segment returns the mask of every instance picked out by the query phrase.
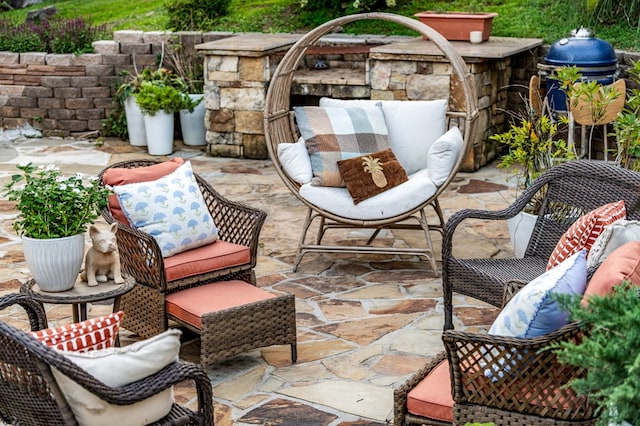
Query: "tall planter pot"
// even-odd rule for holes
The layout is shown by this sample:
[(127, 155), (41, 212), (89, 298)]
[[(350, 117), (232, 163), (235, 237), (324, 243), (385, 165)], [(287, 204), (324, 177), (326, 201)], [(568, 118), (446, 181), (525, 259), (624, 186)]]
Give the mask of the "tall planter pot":
[[(200, 100), (200, 103), (195, 107), (193, 112), (189, 112), (188, 110), (181, 110), (179, 114), (180, 118), (181, 131), (185, 145), (194, 146), (201, 146), (206, 145), (206, 141), (205, 136), (206, 132), (204, 120), (205, 114), (205, 109), (204, 102)], [(203, 98), (204, 95), (198, 94), (190, 94), (189, 97), (193, 100), (197, 100)]]
[(126, 99), (124, 105), (130, 144), (134, 146), (147, 146), (147, 141), (143, 114), (134, 96), (130, 95)]
[(144, 119), (147, 137), (147, 145), (148, 153), (152, 155), (167, 155), (173, 153), (174, 120), (174, 116), (173, 112), (166, 112), (162, 110), (155, 113), (154, 115), (144, 114)]
[(22, 240), (25, 259), (31, 273), (41, 290), (49, 292), (59, 292), (68, 290), (74, 287), (80, 271), (84, 255), (85, 243), (85, 237), (83, 233), (69, 237), (46, 239), (36, 239), (23, 236)]

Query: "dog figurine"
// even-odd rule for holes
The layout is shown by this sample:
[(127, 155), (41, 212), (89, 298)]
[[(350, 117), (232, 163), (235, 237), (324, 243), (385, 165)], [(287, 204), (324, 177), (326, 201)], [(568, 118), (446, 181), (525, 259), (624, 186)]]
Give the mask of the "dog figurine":
[(117, 223), (113, 223), (108, 229), (101, 229), (92, 224), (89, 228), (89, 234), (92, 241), (92, 247), (87, 251), (85, 259), (85, 267), (81, 274), (81, 280), (86, 281), (89, 287), (97, 286), (99, 282), (107, 282), (110, 278), (117, 284), (125, 283), (121, 273), (121, 268), (118, 250), (116, 241)]

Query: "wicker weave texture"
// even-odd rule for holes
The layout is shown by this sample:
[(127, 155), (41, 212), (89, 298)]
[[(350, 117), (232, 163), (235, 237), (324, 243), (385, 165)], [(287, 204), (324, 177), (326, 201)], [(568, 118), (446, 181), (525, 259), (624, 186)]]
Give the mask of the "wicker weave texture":
[[(450, 217), (445, 226), (442, 246), (444, 303), (445, 309), (445, 329), (453, 329), (453, 291), (479, 299), (496, 306), (501, 306), (505, 283), (511, 280), (530, 281), (545, 272), (548, 259), (563, 234), (581, 215), (610, 202), (625, 200), (628, 219), (640, 220), (640, 174), (611, 164), (597, 161), (575, 160), (553, 167), (535, 181), (516, 200), (510, 207), (499, 211), (484, 211), (469, 209), (459, 211)], [(463, 259), (455, 257), (453, 253), (454, 233), (466, 219), (505, 220), (519, 214), (542, 188), (546, 188), (546, 194), (526, 252), (523, 259)]]
[[(26, 333), (0, 321), (0, 396), (0, 419), (10, 424), (39, 425), (73, 425), (77, 424), (49, 369), (54, 367), (67, 376), (100, 398), (112, 404), (121, 405), (129, 405), (143, 400), (183, 381), (193, 381), (196, 386), (198, 401), (198, 411), (193, 411), (181, 405), (174, 404), (170, 413), (154, 425), (213, 425), (213, 408), (211, 383), (206, 373), (194, 364), (178, 361), (173, 363), (154, 375), (122, 387), (114, 388), (105, 385), (87, 373), (60, 353), (44, 345)], [(0, 310), (19, 303), (29, 314), (32, 331), (46, 327), (46, 318), (41, 306), (26, 295), (18, 294), (0, 297)]]
[[(437, 196), (444, 191), (459, 169), (471, 148), (478, 115), (477, 97), (474, 79), (463, 59), (441, 34), (415, 19), (389, 13), (367, 13), (350, 15), (332, 20), (315, 28), (300, 38), (287, 52), (280, 62), (271, 79), (265, 101), (264, 124), (268, 152), (278, 174), (290, 191), (309, 209), (294, 263), (294, 272), (305, 252), (335, 252), (394, 254), (405, 254), (424, 257), (430, 260), (432, 267), (436, 269), (429, 232), (429, 226), (424, 218), (426, 206), (431, 205), (441, 219), (442, 213), (437, 202)], [(279, 143), (291, 143), (297, 141), (299, 136), (291, 112), (290, 98), (294, 74), (303, 62), (308, 49), (316, 44), (321, 37), (347, 24), (361, 20), (381, 20), (393, 22), (414, 30), (429, 38), (439, 49), (452, 66), (455, 82), (463, 88), (464, 96), (463, 111), (448, 111), (448, 126), (458, 126), (463, 133), (464, 146), (450, 176), (437, 190), (432, 197), (415, 207), (394, 217), (372, 220), (362, 220), (332, 213), (314, 205), (300, 196), (298, 192), (300, 185), (288, 175), (279, 161), (277, 150)], [(366, 228), (387, 228), (393, 226), (397, 229), (422, 230), (425, 235), (426, 248), (407, 250), (379, 249), (369, 244), (365, 246), (349, 245), (330, 245), (322, 243), (322, 237), (328, 229), (341, 227)], [(310, 225), (317, 218), (320, 224), (314, 243), (305, 242)]]

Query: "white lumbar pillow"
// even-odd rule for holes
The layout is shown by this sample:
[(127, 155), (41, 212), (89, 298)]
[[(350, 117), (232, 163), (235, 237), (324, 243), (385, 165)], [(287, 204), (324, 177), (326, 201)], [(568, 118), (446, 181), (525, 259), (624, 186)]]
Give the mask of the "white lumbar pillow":
[[(111, 387), (120, 387), (152, 375), (178, 360), (181, 331), (174, 329), (170, 329), (151, 338), (123, 347), (116, 347), (80, 353), (74, 352), (60, 352), (66, 357), (100, 381)], [(107, 403), (53, 367), (52, 372), (61, 390), (68, 402), (79, 425), (96, 426), (120, 424), (126, 419), (126, 424), (145, 424), (152, 423), (166, 416), (170, 411), (174, 400), (172, 387), (147, 399), (134, 404), (121, 406)]]
[(460, 131), (457, 127), (453, 127), (434, 142), (429, 149), (427, 159), (427, 168), (430, 177), (434, 184), (438, 186), (442, 185), (447, 179), (451, 173), (460, 155), (463, 145), (463, 138)]
[(437, 139), (445, 133), (446, 127), (446, 114), (448, 106), (447, 100), (415, 101), (381, 100), (347, 100), (328, 98), (321, 98), (319, 106), (326, 107), (371, 106), (381, 104), (388, 132), (390, 147), (400, 163), (409, 175), (427, 167), (427, 160), (429, 148)]
[(304, 140), (301, 136), (296, 143), (279, 143), (277, 149), (277, 154), (280, 162), (284, 170), (293, 180), (302, 185), (310, 182), (313, 176), (310, 158)]

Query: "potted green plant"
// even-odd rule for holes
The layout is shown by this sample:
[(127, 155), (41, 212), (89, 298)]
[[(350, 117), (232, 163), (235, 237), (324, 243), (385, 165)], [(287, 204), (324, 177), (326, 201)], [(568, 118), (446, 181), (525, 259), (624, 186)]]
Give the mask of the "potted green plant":
[(631, 89), (622, 112), (618, 114), (616, 121), (613, 124), (617, 142), (617, 149), (616, 162), (623, 167), (636, 171), (640, 171), (640, 130), (640, 88), (640, 61), (635, 61), (627, 71), (630, 78), (634, 84)]
[(153, 76), (153, 70), (150, 68), (145, 68), (142, 73), (131, 74), (127, 71), (123, 71), (120, 76), (123, 80), (116, 92), (116, 99), (125, 112), (128, 138), (132, 146), (146, 146), (147, 144), (143, 115), (134, 95), (139, 91), (142, 82), (151, 80)]
[(184, 109), (193, 109), (193, 102), (187, 95), (186, 83), (181, 78), (171, 71), (164, 68), (161, 68), (154, 72), (151, 79), (142, 81), (134, 96), (143, 114), (147, 139), (148, 152), (153, 155), (169, 155), (173, 150), (174, 120), (174, 113)]
[(3, 189), (8, 199), (15, 202), (19, 214), (12, 226), (22, 238), (25, 259), (34, 279), (43, 291), (64, 291), (73, 287), (81, 268), (84, 252), (84, 236), (87, 226), (93, 223), (107, 203), (108, 190), (101, 185), (96, 177), (86, 179), (79, 174), (65, 177), (55, 165), (43, 166), (36, 166), (31, 163), (17, 165), (22, 174), (15, 174)]
[[(575, 150), (560, 135), (562, 126), (568, 125), (567, 117), (560, 117), (557, 121), (553, 119), (549, 115), (533, 109), (529, 101), (525, 99), (525, 112), (513, 113), (509, 128), (506, 132), (490, 136), (490, 139), (495, 141), (507, 149), (498, 164), (498, 168), (510, 168), (514, 171), (518, 187), (525, 190), (534, 180), (549, 168), (561, 161), (571, 160), (576, 158)], [(525, 211), (508, 221), (508, 225), (511, 235), (511, 240), (514, 246), (514, 253), (516, 257), (523, 257), (540, 207), (540, 203), (544, 194), (539, 194), (532, 201)]]
[(604, 296), (591, 296), (586, 307), (580, 303), (580, 298), (559, 298), (561, 303), (568, 309), (572, 320), (579, 321), (584, 331), (584, 337), (578, 342), (566, 341), (553, 346), (560, 362), (575, 366), (580, 366), (586, 368), (586, 376), (572, 380), (569, 384), (579, 395), (587, 395), (599, 408), (599, 425), (640, 425), (640, 305), (639, 288), (627, 281), (614, 288), (614, 293)]

